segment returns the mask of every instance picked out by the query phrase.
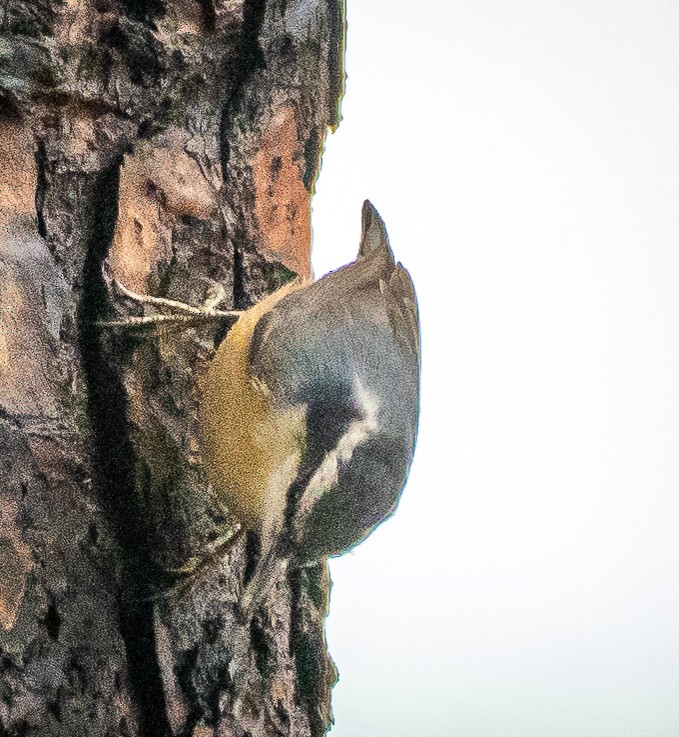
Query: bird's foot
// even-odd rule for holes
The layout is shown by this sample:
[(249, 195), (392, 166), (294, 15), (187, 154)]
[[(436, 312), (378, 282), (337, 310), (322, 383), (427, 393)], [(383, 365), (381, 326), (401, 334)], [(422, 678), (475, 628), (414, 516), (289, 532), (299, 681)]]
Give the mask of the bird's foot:
[(164, 568), (158, 577), (157, 592), (152, 598), (157, 599), (166, 598), (173, 595), (181, 596), (188, 590), (198, 577), (202, 573), (225, 555), (233, 546), (243, 533), (243, 527), (237, 523), (215, 540), (198, 556), (192, 556), (180, 568)]
[(161, 310), (169, 310), (170, 314), (164, 313), (139, 316), (128, 316), (124, 318), (111, 320), (101, 320), (96, 323), (99, 327), (116, 328), (120, 327), (131, 328), (163, 324), (195, 324), (208, 321), (238, 318), (243, 312), (235, 310), (221, 310), (217, 308), (226, 298), (226, 293), (222, 285), (213, 285), (202, 305), (196, 306), (171, 299), (138, 293), (129, 289), (118, 280), (111, 276), (109, 268), (104, 266), (104, 277), (114, 291), (124, 298), (142, 305), (149, 305)]

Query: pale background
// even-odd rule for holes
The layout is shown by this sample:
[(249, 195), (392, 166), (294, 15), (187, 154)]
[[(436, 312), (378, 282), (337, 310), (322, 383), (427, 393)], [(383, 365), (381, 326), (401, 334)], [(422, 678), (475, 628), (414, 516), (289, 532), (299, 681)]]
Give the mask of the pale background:
[(333, 592), (327, 636), (342, 677), (334, 693), (336, 725), (330, 737), (678, 737), (679, 728), (679, 8), (674, 2), (617, 0), (460, 0), (348, 0), (347, 91), (340, 130), (329, 138), (314, 206), (315, 268), (319, 275), (354, 258), (358, 243), (361, 201), (371, 197), (387, 223), (394, 251), (412, 273), (420, 295), (423, 348), (422, 421), (415, 464), (398, 513), (355, 552), (333, 562)]

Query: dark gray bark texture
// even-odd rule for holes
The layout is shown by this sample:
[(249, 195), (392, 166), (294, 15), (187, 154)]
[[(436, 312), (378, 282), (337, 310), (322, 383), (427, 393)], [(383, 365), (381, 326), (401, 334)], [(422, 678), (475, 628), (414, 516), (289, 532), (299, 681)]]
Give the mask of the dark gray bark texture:
[(246, 308), (295, 274), (309, 274), (310, 202), (326, 132), (337, 125), (343, 82), (344, 6), (339, 0), (6, 0), (0, 5), (0, 735), (84, 737), (321, 736), (330, 725), (330, 691), (337, 677), (323, 637), (330, 585), (326, 566), (283, 572), (269, 598), (247, 625), (237, 616), (237, 597), (256, 560), (257, 545), (244, 537), (190, 579), (172, 573), (206, 553), (234, 522), (207, 485), (201, 463), (196, 411), (200, 380), (227, 324), (162, 325), (130, 330), (101, 329), (95, 322), (154, 309), (130, 301), (113, 288), (111, 276), (135, 291), (200, 305), (221, 285), (226, 291), (225, 308)]

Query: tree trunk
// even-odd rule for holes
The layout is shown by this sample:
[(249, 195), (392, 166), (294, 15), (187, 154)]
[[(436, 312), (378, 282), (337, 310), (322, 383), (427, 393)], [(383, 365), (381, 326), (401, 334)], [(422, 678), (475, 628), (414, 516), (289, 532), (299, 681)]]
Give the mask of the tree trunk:
[(111, 290), (110, 275), (135, 291), (200, 305), (220, 284), (227, 290), (226, 308), (246, 308), (295, 274), (309, 276), (310, 202), (327, 127), (336, 127), (343, 84), (344, 7), (337, 0), (3, 0), (0, 21), (0, 735), (211, 736), (324, 735), (330, 723), (330, 690), (336, 677), (323, 637), (330, 584), (326, 565), (282, 574), (267, 602), (247, 626), (237, 615), (237, 598), (256, 556), (256, 545), (243, 538), (190, 579), (171, 586), (171, 572), (205, 553), (235, 522), (211, 494), (201, 467), (196, 410), (199, 380), (227, 327), (210, 323), (129, 330), (104, 329), (95, 323), (114, 314), (140, 314), (140, 307)]

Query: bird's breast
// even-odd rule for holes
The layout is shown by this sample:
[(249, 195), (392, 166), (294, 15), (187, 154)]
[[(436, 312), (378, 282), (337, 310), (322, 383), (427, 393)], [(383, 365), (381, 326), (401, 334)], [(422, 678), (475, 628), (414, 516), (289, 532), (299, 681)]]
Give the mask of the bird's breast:
[(252, 375), (249, 369), (249, 352), (253, 333), (260, 318), (281, 299), (297, 287), (293, 284), (279, 290), (244, 313), (231, 329), (219, 348), (203, 382), (200, 419), (202, 439), (203, 459), (208, 478), (214, 490), (248, 529), (260, 530), (265, 517), (273, 513), (273, 506), (284, 508), (288, 488), (296, 476), (305, 445), (305, 407), (281, 407), (267, 386)]

